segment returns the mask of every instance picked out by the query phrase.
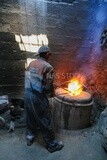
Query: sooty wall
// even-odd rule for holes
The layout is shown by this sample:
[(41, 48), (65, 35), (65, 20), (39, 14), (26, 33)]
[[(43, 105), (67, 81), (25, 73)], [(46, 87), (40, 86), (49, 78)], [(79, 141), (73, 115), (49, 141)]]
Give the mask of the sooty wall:
[[(0, 3), (0, 76), (1, 74), (0, 83), (0, 90), (1, 94), (7, 93), (13, 96), (18, 94), (19, 96), (23, 90), (24, 80), (24, 70), (26, 58), (34, 53), (30, 53), (30, 49), (27, 50), (25, 44), (22, 48), (26, 48), (21, 50), (19, 43), (20, 40), (23, 43), (27, 43), (26, 40), (21, 39), (21, 37), (31, 36), (33, 35), (37, 37), (35, 41), (37, 41), (36, 44), (38, 48), (42, 43), (38, 37), (40, 35), (45, 35), (46, 40), (49, 44), (53, 53), (50, 63), (54, 66), (55, 72), (55, 83), (60, 84), (65, 81), (70, 79), (74, 75), (80, 73), (84, 75), (89, 86), (91, 83), (95, 85), (100, 93), (105, 97), (107, 96), (107, 53), (100, 50), (100, 37), (102, 32), (107, 26), (107, 18), (106, 13), (107, 5), (107, 1), (87, 0), (36, 0), (26, 1), (28, 0), (1, 0)], [(16, 39), (16, 35), (21, 36), (19, 41)], [(14, 92), (14, 94), (11, 93)]]

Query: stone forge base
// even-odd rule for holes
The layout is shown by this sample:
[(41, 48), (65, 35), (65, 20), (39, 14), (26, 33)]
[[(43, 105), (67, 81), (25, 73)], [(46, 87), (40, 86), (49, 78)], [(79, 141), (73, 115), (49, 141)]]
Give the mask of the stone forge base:
[(78, 96), (71, 96), (69, 92), (61, 88), (60, 88), (56, 90), (56, 97), (52, 98), (50, 101), (50, 105), (52, 106), (53, 120), (54, 126), (57, 130), (58, 128), (62, 129), (73, 130), (82, 129), (88, 127), (90, 124), (90, 120), (92, 109), (93, 103), (91, 95), (87, 92), (84, 92), (84, 91)]

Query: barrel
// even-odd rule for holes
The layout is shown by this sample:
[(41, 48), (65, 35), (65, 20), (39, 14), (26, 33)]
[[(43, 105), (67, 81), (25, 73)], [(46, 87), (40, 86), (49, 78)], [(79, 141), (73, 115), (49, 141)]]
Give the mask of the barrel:
[(93, 102), (91, 94), (87, 92), (83, 91), (82, 92), (80, 95), (76, 96), (72, 96), (69, 92), (62, 88), (59, 88), (55, 91), (56, 95), (56, 96), (51, 99), (50, 104), (52, 106), (53, 122), (54, 126), (57, 130), (59, 128), (63, 129), (72, 130), (82, 129), (88, 127), (90, 125), (90, 121), (92, 110)]

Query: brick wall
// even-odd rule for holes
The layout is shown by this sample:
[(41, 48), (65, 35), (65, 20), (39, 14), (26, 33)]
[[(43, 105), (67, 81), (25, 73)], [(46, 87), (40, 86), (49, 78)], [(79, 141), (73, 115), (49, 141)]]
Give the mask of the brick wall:
[[(15, 40), (15, 34), (21, 35), (19, 34), (31, 36), (32, 34), (37, 35), (43, 34), (47, 35), (49, 41), (49, 45), (53, 53), (50, 63), (54, 66), (55, 70), (55, 83), (59, 84), (71, 78), (65, 73), (69, 73), (71, 75), (76, 73), (80, 73), (84, 74), (86, 78), (88, 83), (94, 83), (97, 87), (99, 92), (106, 98), (107, 92), (106, 84), (107, 82), (106, 78), (107, 76), (107, 68), (106, 64), (107, 60), (107, 54), (101, 51), (99, 47), (99, 40), (102, 30), (106, 27), (107, 23), (105, 11), (107, 6), (106, 0), (102, 8), (101, 1), (77, 0), (73, 2), (69, 0), (46, 0), (42, 1), (12, 0), (8, 1), (6, 0), (0, 2), (0, 37), (0, 59), (4, 66), (0, 70), (1, 77), (0, 84), (2, 86), (2, 92), (8, 89), (4, 89), (3, 86), (12, 88), (13, 84), (13, 81), (16, 82), (16, 86), (23, 86), (24, 76), (24, 65), (28, 52), (24, 52), (20, 51), (18, 44)], [(22, 88), (18, 89), (22, 92)], [(10, 62), (12, 64), (9, 66)]]

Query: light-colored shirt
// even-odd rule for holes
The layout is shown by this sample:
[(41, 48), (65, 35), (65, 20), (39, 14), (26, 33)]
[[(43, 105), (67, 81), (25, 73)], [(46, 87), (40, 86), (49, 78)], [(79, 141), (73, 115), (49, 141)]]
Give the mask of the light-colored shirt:
[(53, 81), (54, 77), (53, 71), (53, 67), (47, 62), (44, 59), (40, 58), (38, 59), (36, 59), (30, 63), (25, 74), (25, 89), (35, 90), (40, 92), (41, 93), (45, 90), (43, 89), (48, 89), (51, 85)]

